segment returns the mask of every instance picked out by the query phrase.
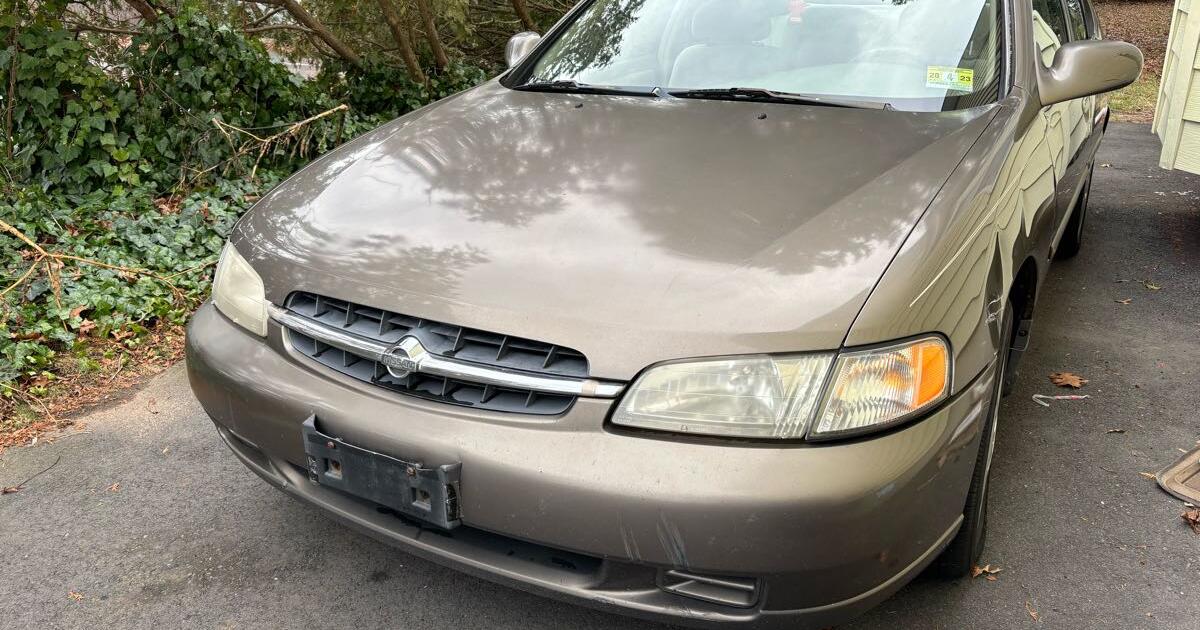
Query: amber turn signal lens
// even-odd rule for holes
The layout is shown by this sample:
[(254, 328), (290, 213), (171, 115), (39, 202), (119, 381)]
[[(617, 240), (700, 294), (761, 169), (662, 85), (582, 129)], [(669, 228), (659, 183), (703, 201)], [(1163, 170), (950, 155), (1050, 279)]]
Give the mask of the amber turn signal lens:
[(916, 398), (913, 402), (915, 407), (922, 407), (940, 398), (947, 387), (947, 370), (949, 362), (944, 344), (940, 342), (924, 341), (913, 347), (914, 363), (918, 368), (917, 379)]
[(916, 413), (937, 404), (948, 394), (950, 373), (949, 350), (941, 337), (927, 337), (891, 346), (857, 352), (844, 353), (838, 357), (833, 383), (822, 413), (810, 437), (821, 438), (860, 433), (881, 428), (911, 417)]

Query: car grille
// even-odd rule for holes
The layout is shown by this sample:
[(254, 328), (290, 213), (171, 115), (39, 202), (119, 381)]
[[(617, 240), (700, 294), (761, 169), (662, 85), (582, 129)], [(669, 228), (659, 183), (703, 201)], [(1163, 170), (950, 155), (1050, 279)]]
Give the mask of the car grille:
[[(487, 366), (520, 371), (532, 374), (585, 378), (589, 375), (586, 358), (578, 351), (556, 345), (419, 318), (305, 292), (296, 292), (288, 298), (286, 307), (295, 315), (363, 337), (390, 345), (407, 336), (416, 337), (429, 353)], [(547, 415), (560, 414), (568, 410), (575, 400), (574, 396), (499, 387), (423, 373), (413, 373), (397, 379), (381, 363), (326, 344), (290, 329), (288, 337), (294, 349), (320, 363), (349, 376), (403, 394), (461, 406), (498, 411)]]

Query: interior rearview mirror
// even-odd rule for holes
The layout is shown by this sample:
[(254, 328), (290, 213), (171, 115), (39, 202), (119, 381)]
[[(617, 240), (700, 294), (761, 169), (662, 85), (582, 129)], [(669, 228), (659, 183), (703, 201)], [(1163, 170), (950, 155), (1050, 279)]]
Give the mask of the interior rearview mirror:
[(540, 41), (541, 37), (537, 32), (527, 31), (516, 34), (507, 42), (505, 50), (505, 57), (508, 67), (511, 68), (521, 61)]
[(1050, 68), (1039, 67), (1037, 82), (1041, 104), (1048, 105), (1112, 91), (1128, 86), (1139, 78), (1143, 65), (1143, 55), (1137, 47), (1125, 42), (1109, 40), (1089, 40), (1068, 43), (1059, 49)]

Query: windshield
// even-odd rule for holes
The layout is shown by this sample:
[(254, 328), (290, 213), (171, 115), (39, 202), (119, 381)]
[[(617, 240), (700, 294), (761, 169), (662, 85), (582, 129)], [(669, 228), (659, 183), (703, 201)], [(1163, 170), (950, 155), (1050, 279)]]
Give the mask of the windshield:
[(750, 88), (820, 97), (884, 103), (905, 111), (937, 111), (968, 108), (997, 100), (1001, 62), (1000, 0), (593, 0), (524, 73), (523, 82), (574, 81), (580, 84), (680, 91), (707, 89)]

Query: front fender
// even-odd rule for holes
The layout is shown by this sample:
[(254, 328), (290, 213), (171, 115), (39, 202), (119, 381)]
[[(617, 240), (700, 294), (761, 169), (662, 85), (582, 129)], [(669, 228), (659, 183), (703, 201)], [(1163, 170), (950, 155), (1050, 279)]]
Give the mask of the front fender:
[(955, 363), (953, 391), (958, 392), (992, 363), (1001, 342), (999, 319), (1018, 270), (1031, 255), (1037, 262), (1040, 279), (1054, 226), (1055, 180), (1051, 153), (1045, 142), (1046, 134), (1038, 125), (1023, 128), (1021, 112), (1029, 106), (1027, 94), (1015, 91), (936, 197), (872, 292), (850, 329), (844, 345), (867, 345), (937, 331), (950, 339)]

